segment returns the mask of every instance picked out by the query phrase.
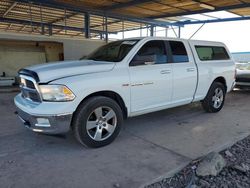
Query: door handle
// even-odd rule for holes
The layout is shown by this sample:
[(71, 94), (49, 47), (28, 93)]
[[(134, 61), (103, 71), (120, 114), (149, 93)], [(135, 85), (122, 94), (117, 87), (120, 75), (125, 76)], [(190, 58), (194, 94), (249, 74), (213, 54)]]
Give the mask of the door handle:
[(195, 70), (195, 68), (187, 68), (187, 70), (186, 68), (187, 72), (194, 72)]
[(159, 72), (162, 74), (170, 74), (171, 72), (171, 70), (163, 70)]

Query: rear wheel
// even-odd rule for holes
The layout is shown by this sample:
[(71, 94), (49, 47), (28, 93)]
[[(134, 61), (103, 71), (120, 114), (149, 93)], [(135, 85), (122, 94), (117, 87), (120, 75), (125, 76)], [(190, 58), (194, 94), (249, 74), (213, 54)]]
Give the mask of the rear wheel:
[(218, 112), (223, 108), (225, 99), (226, 92), (226, 88), (225, 88), (224, 84), (223, 84), (219, 82), (214, 82), (211, 86), (205, 99), (202, 101), (202, 105), (205, 111), (212, 113)]
[(74, 116), (73, 123), (73, 128), (74, 134), (76, 138), (80, 143), (89, 147), (101, 147), (109, 144), (116, 138), (120, 131), (123, 120), (123, 116), (122, 111), (120, 107), (113, 99), (105, 97), (92, 97), (86, 101), (81, 104), (77, 110)]

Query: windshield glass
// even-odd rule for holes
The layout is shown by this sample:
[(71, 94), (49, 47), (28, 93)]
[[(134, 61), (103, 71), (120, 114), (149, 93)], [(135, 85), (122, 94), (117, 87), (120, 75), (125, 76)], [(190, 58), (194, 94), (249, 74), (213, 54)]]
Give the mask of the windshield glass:
[(129, 52), (135, 45), (139, 40), (120, 40), (122, 41), (117, 41), (109, 43), (99, 48), (94, 52), (88, 56), (81, 59), (85, 59), (99, 61), (105, 61), (118, 62), (122, 60)]

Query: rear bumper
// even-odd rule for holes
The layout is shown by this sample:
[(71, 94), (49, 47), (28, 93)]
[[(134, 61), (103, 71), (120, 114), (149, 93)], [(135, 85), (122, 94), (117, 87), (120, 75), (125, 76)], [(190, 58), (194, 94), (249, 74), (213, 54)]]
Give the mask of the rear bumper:
[(250, 82), (236, 82), (236, 87), (250, 87)]

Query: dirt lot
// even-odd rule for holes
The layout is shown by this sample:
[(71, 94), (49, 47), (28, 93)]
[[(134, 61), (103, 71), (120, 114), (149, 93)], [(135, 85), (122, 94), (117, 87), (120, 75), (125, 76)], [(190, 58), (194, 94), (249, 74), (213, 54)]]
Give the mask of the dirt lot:
[(224, 109), (220, 113), (214, 114), (207, 114), (201, 108), (199, 103), (162, 111), (126, 120), (121, 135), (110, 145), (106, 147), (97, 149), (87, 149), (78, 144), (74, 139), (71, 133), (61, 136), (47, 136), (31, 132), (25, 129), (14, 114), (15, 109), (13, 103), (13, 98), (17, 93), (0, 93), (0, 182), (1, 187), (70, 187), (103, 188), (118, 187), (131, 188), (140, 186), (167, 176), (188, 164), (191, 160), (206, 154), (214, 150), (221, 150), (250, 134), (250, 123), (249, 119), (250, 109), (250, 91), (234, 91), (228, 95)]

